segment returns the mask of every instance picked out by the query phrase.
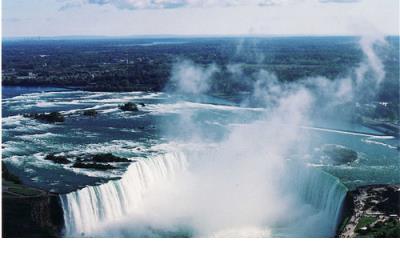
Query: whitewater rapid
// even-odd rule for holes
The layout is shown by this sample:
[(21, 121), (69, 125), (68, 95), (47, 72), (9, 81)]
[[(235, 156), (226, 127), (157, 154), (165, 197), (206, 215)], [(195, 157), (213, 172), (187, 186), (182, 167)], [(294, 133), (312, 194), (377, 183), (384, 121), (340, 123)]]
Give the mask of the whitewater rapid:
[[(158, 200), (163, 199), (162, 188), (187, 175), (189, 161), (183, 152), (175, 152), (156, 156), (151, 158), (143, 158), (131, 164), (121, 179), (112, 181), (98, 186), (91, 186), (60, 196), (64, 213), (65, 227), (65, 236), (69, 237), (92, 236), (136, 236), (127, 231), (111, 234), (110, 226), (123, 220), (123, 225), (117, 229), (129, 229), (128, 223), (135, 222), (134, 218), (140, 216), (142, 225), (152, 225), (150, 220), (147, 224), (146, 216), (148, 210), (147, 203), (152, 203), (149, 199), (152, 190), (157, 192)], [(302, 207), (301, 214), (294, 207), (293, 211), (298, 213), (287, 212), (288, 216), (295, 215), (275, 227), (242, 227), (225, 230), (217, 230), (213, 233), (207, 233), (197, 232), (198, 236), (231, 237), (249, 236), (249, 232), (255, 236), (300, 237), (304, 236), (321, 237), (331, 237), (335, 235), (341, 211), (342, 204), (346, 193), (346, 188), (335, 178), (326, 173), (311, 171), (304, 171), (304, 173), (293, 175), (289, 182), (285, 183), (288, 192), (295, 196), (300, 198), (298, 202)], [(164, 216), (162, 210), (157, 217), (168, 222), (168, 216)], [(169, 204), (172, 211), (179, 206), (170, 200)], [(266, 207), (273, 205), (260, 205)], [(239, 211), (234, 214), (241, 214)]]

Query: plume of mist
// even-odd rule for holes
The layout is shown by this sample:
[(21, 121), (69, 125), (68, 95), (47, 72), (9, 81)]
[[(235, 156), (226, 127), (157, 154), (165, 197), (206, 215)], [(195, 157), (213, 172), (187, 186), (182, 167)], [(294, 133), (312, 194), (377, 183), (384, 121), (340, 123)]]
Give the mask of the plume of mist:
[(172, 76), (170, 82), (175, 88), (176, 91), (180, 93), (193, 94), (199, 94), (206, 93), (210, 89), (210, 85), (212, 78), (213, 74), (219, 70), (216, 65), (212, 64), (204, 67), (196, 64), (189, 60), (184, 60), (174, 64), (172, 70)]
[[(181, 60), (174, 64), (172, 71), (171, 83), (176, 87), (177, 92), (191, 94), (204, 94), (210, 91), (214, 76), (224, 70), (228, 72), (231, 79), (241, 85), (251, 89), (252, 93), (250, 98), (253, 105), (270, 106), (274, 106), (277, 100), (281, 99), (281, 93), (304, 87), (308, 88), (317, 97), (320, 102), (319, 106), (323, 106), (323, 110), (327, 112), (333, 109), (337, 106), (350, 103), (371, 101), (378, 93), (385, 77), (385, 71), (383, 63), (378, 54), (377, 49), (385, 48), (387, 45), (384, 36), (377, 34), (362, 36), (359, 41), (359, 45), (363, 55), (360, 63), (354, 68), (350, 68), (344, 76), (332, 79), (322, 76), (302, 78), (298, 80), (290, 82), (280, 82), (276, 74), (270, 71), (262, 69), (255, 73), (250, 75), (246, 74), (243, 70), (243, 64), (238, 63), (228, 64), (224, 67), (219, 67), (214, 64), (203, 66), (196, 64), (189, 60)], [(262, 57), (255, 63), (261, 64), (265, 56), (261, 53), (254, 57)], [(253, 53), (256, 48), (255, 43), (251, 42), (251, 49)], [(238, 52), (243, 51), (243, 47), (237, 49)], [(238, 46), (245, 45), (242, 41)]]
[(191, 231), (191, 235), (202, 237), (214, 236), (219, 237), (264, 237), (272, 235), (272, 227), (276, 225), (292, 223), (294, 218), (298, 220), (303, 214), (310, 214), (309, 208), (303, 208), (301, 203), (293, 191), (289, 192), (285, 189), (285, 179), (298, 173), (291, 171), (288, 167), (287, 157), (295, 151), (301, 150), (306, 141), (307, 135), (299, 135), (296, 125), (305, 123), (307, 112), (313, 101), (309, 91), (305, 89), (300, 89), (289, 94), (278, 102), (274, 111), (264, 115), (262, 120), (249, 124), (234, 127), (227, 138), (212, 149), (201, 150), (196, 152), (186, 151), (187, 163), (188, 167), (185, 172), (177, 173), (177, 177), (170, 179), (152, 187), (144, 196), (145, 200), (140, 211), (129, 216), (121, 222), (102, 229), (97, 235), (113, 235), (120, 236), (122, 232), (132, 232), (138, 236), (149, 235), (142, 227), (151, 227), (150, 230), (169, 230), (176, 231), (183, 227), (188, 227)]
[(247, 75), (243, 72), (241, 64), (229, 65), (229, 72), (233, 74), (239, 75), (238, 80), (242, 80), (244, 85), (251, 86), (252, 90), (252, 96), (243, 104), (261, 105), (267, 107), (275, 106), (276, 101), (282, 98), (282, 93), (289, 92), (301, 88), (308, 88), (317, 100), (316, 105), (320, 113), (333, 114), (337, 113), (336, 107), (348, 104), (354, 104), (358, 102), (366, 102), (373, 101), (381, 87), (385, 77), (385, 69), (383, 63), (378, 54), (378, 50), (388, 46), (383, 36), (374, 34), (374, 36), (369, 35), (361, 37), (359, 41), (359, 45), (363, 55), (359, 64), (355, 67), (350, 69), (342, 76), (332, 79), (322, 76), (302, 78), (291, 82), (280, 82), (274, 73), (266, 70), (261, 70), (252, 75)]
[[(240, 64), (229, 64), (227, 70), (253, 86), (252, 97), (267, 108), (265, 115), (261, 120), (251, 124), (243, 125), (231, 129), (228, 137), (213, 149), (201, 154), (197, 154), (189, 159), (189, 173), (175, 182), (163, 192), (164, 203), (160, 204), (159, 198), (155, 199), (151, 211), (158, 212), (162, 208), (162, 215), (176, 220), (184, 216), (201, 236), (215, 235), (222, 236), (245, 229), (248, 235), (270, 235), (269, 228), (279, 223), (294, 221), (292, 216), (304, 216), (304, 205), (299, 203), (294, 192), (286, 194), (283, 183), (296, 177), (294, 172), (288, 168), (288, 159), (297, 154), (301, 158), (307, 151), (309, 142), (307, 134), (299, 129), (299, 126), (310, 124), (311, 111), (317, 107), (331, 109), (337, 105), (358, 100), (356, 95), (366, 82), (372, 80), (376, 91), (384, 77), (384, 67), (373, 49), (376, 42), (362, 38), (360, 42), (365, 57), (358, 67), (349, 71), (348, 76), (331, 80), (324, 77), (315, 77), (303, 79), (293, 82), (280, 82), (275, 74), (261, 69), (252, 80), (245, 75)], [(174, 79), (184, 85), (180, 89), (188, 89), (190, 93), (198, 93), (210, 89), (200, 84), (199, 79), (208, 85), (212, 74), (222, 69), (214, 67), (200, 69), (190, 62), (185, 61), (174, 68)], [(190, 115), (183, 116), (186, 128), (196, 129)], [(174, 200), (173, 210), (168, 204)], [(200, 129), (196, 131), (207, 131), (207, 129)], [(286, 215), (290, 211), (292, 217)], [(196, 142), (202, 142), (196, 138)]]
[(333, 114), (338, 112), (336, 108), (343, 105), (370, 102), (375, 99), (381, 88), (385, 75), (384, 65), (377, 52), (377, 48), (383, 48), (387, 45), (384, 37), (377, 37), (365, 36), (360, 38), (359, 43), (363, 56), (361, 61), (358, 66), (349, 70), (346, 76), (337, 78), (332, 80), (324, 77), (315, 77), (303, 79), (299, 81), (302, 84), (313, 89), (321, 102), (319, 104), (322, 112)]
[(387, 43), (382, 35), (377, 35), (379, 36), (373, 35), (375, 36), (365, 36), (360, 39), (360, 45), (364, 55), (364, 62), (357, 68), (356, 73), (356, 79), (357, 85), (361, 85), (364, 82), (366, 74), (368, 72), (372, 74), (373, 78), (376, 88), (380, 86), (383, 81), (385, 77), (385, 73), (384, 66), (375, 49), (377, 47), (383, 47), (387, 46)]

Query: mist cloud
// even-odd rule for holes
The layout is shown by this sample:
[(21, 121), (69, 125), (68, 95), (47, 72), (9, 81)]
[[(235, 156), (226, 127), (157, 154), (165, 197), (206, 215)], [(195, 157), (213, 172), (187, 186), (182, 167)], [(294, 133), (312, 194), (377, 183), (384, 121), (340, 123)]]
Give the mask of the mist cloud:
[(187, 60), (183, 60), (173, 65), (172, 72), (171, 83), (177, 92), (189, 94), (199, 94), (207, 92), (210, 88), (210, 83), (212, 79), (213, 74), (219, 70), (216, 65), (212, 64), (204, 67), (196, 64), (191, 61)]
[[(310, 142), (308, 134), (301, 131), (300, 127), (312, 124), (313, 116), (313, 109), (321, 110), (330, 109), (336, 105), (357, 100), (358, 90), (375, 92), (384, 78), (384, 68), (376, 51), (376, 46), (383, 43), (381, 38), (362, 38), (359, 45), (365, 55), (358, 66), (349, 70), (346, 76), (330, 79), (323, 77), (311, 77), (291, 82), (281, 82), (274, 73), (261, 69), (253, 79), (246, 79), (253, 87), (253, 98), (259, 99), (267, 108), (261, 119), (250, 124), (239, 125), (232, 128), (227, 138), (212, 149), (189, 158), (188, 175), (174, 182), (162, 192), (163, 200), (157, 195), (146, 204), (151, 206), (146, 212), (156, 212), (169, 220), (168, 223), (175, 223), (183, 216), (190, 220), (190, 225), (197, 231), (196, 236), (242, 236), (243, 234), (253, 236), (271, 236), (271, 227), (288, 224), (294, 230), (300, 228), (299, 234), (305, 235), (307, 230), (319, 229), (320, 234), (326, 235), (331, 227), (335, 230), (334, 220), (328, 218), (329, 214), (310, 201), (300, 201), (303, 184), (299, 180), (314, 181), (320, 174), (308, 175), (304, 164)], [(213, 74), (221, 70), (214, 65), (207, 67), (197, 65), (188, 60), (174, 66), (173, 77), (183, 80), (181, 84), (193, 84), (187, 89), (207, 91), (207, 87), (198, 87), (201, 81), (210, 82)], [(243, 79), (247, 77), (239, 64), (230, 64), (228, 70)], [(191, 117), (184, 117), (185, 127), (195, 125), (195, 119)], [(170, 201), (175, 201), (174, 210), (170, 209)], [(202, 144), (203, 140), (194, 140)], [(197, 131), (208, 131), (206, 128)], [(361, 73), (359, 69), (365, 67)], [(299, 228), (299, 219), (302, 224)]]
[[(216, 74), (227, 71), (230, 79), (244, 88), (251, 91), (251, 95), (243, 101), (243, 106), (260, 106), (266, 108), (276, 107), (282, 99), (284, 99), (299, 89), (307, 89), (317, 99), (315, 110), (320, 114), (343, 116), (338, 114), (336, 108), (341, 105), (370, 102), (376, 97), (380, 90), (382, 83), (385, 78), (385, 70), (384, 65), (378, 54), (380, 50), (384, 49), (387, 45), (384, 37), (377, 35), (368, 35), (360, 38), (359, 43), (359, 47), (363, 54), (361, 60), (357, 66), (350, 68), (339, 77), (332, 79), (322, 76), (305, 77), (291, 82), (284, 82), (280, 81), (274, 72), (262, 69), (254, 73), (245, 73), (243, 64), (238, 63), (222, 66), (218, 66), (214, 64), (208, 65), (200, 65), (188, 60), (180, 61), (174, 64), (171, 75), (171, 82), (176, 92), (190, 94), (204, 94), (213, 88), (219, 85), (214, 81)], [(261, 52), (259, 56), (263, 56)]]

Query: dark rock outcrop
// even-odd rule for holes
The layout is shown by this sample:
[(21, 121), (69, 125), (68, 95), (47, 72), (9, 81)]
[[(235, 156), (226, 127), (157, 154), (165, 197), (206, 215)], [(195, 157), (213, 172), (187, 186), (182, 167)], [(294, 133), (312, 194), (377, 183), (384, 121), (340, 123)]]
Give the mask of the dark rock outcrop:
[(97, 154), (92, 156), (91, 160), (95, 162), (101, 163), (118, 162), (130, 162), (130, 160), (128, 159), (116, 156), (111, 153), (104, 153), (100, 154)]
[(58, 156), (54, 154), (49, 154), (44, 158), (47, 160), (49, 160), (55, 163), (62, 164), (67, 164), (71, 162), (71, 161), (64, 156), (60, 155)]
[(83, 111), (82, 115), (83, 114), (85, 116), (91, 116), (93, 117), (97, 115), (97, 111), (94, 109), (91, 109)]
[(90, 155), (86, 155), (82, 157), (78, 157), (72, 167), (79, 168), (95, 169), (100, 170), (104, 170), (115, 169), (115, 167), (109, 163), (117, 163), (130, 162), (131, 160), (113, 155), (112, 153), (100, 153), (98, 154)]
[(120, 109), (124, 111), (131, 111), (135, 112), (138, 111), (138, 108), (136, 104), (132, 102), (129, 102), (124, 104), (118, 107), (120, 108)]
[(32, 118), (37, 120), (49, 123), (65, 122), (64, 114), (63, 116), (60, 112), (52, 112), (50, 113), (38, 113), (24, 114), (24, 117)]
[(329, 157), (333, 164), (339, 165), (351, 163), (357, 160), (358, 156), (357, 152), (343, 146), (330, 144), (328, 144), (323, 146), (322, 151), (325, 155)]
[(115, 169), (115, 167), (109, 164), (93, 163), (86, 163), (82, 161), (77, 160), (72, 166), (72, 167), (79, 168), (93, 169), (100, 170), (106, 170)]

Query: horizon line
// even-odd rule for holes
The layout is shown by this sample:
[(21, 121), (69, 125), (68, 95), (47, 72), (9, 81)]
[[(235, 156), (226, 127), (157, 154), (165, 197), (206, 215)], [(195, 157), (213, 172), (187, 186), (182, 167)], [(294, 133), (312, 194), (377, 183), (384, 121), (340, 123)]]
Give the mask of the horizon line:
[[(2, 41), (25, 40), (56, 40), (60, 39), (65, 40), (93, 39), (124, 39), (135, 38), (140, 39), (163, 38), (253, 38), (263, 38), (286, 37), (352, 37), (361, 37), (365, 35), (359, 34), (317, 34), (138, 34), (136, 35), (59, 35), (51, 36), (47, 35), (27, 36), (2, 36)], [(383, 37), (400, 37), (400, 35), (392, 34), (384, 34)]]

